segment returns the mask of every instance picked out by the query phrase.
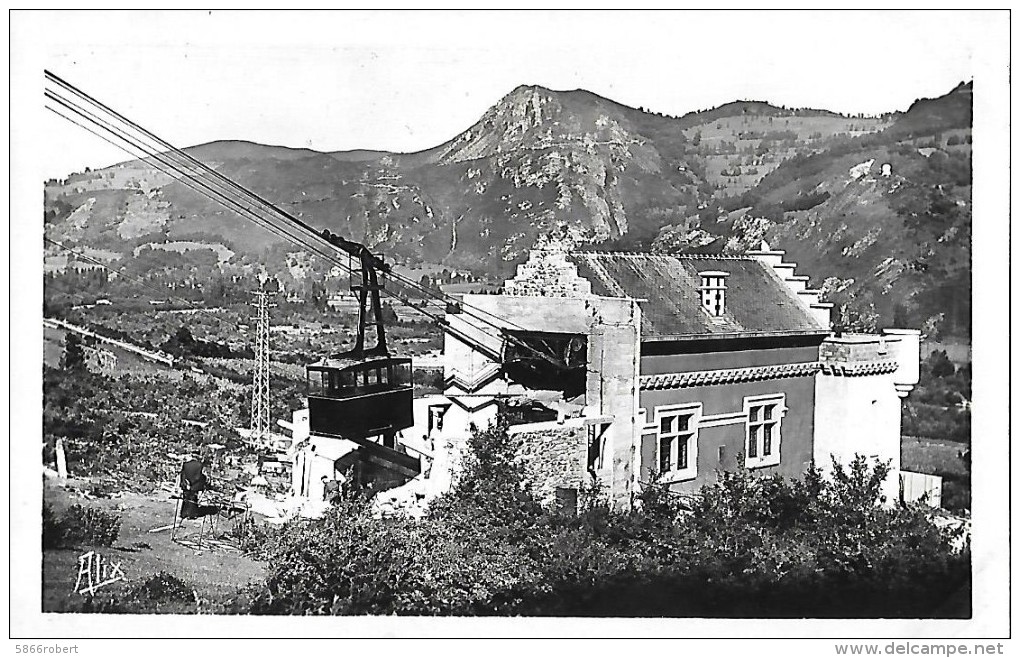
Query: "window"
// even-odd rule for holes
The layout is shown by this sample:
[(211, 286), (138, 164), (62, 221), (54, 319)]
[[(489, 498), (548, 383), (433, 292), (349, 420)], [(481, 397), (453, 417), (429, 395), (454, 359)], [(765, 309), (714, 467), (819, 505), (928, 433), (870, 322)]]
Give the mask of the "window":
[(745, 398), (744, 407), (747, 414), (745, 446), (745, 460), (748, 467), (755, 467), (777, 465), (780, 461), (781, 422), (786, 411), (784, 394)]
[(326, 373), (321, 371), (317, 371), (309, 369), (307, 378), (308, 386), (308, 394), (314, 396), (321, 396), (325, 394), (327, 387), (327, 380)]
[(680, 481), (694, 478), (697, 473), (697, 449), (698, 423), (701, 413), (701, 405), (689, 405), (676, 407), (661, 407), (656, 409), (655, 414), (658, 421), (657, 435), (656, 464), (660, 476), (666, 481)]
[(393, 371), (391, 379), (391, 383), (402, 386), (412, 386), (412, 376), (410, 364), (397, 364), (393, 366)]

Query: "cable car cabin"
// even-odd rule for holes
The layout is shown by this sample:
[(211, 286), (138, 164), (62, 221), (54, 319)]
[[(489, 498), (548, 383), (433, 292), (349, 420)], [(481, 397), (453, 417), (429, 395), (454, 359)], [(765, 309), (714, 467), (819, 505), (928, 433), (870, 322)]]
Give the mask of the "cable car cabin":
[(369, 357), (360, 359), (346, 358), (328, 358), (307, 367), (308, 398), (310, 431), (314, 434), (352, 439), (374, 436), (383, 436), (383, 446), (394, 448), (394, 434), (413, 425), (413, 390), (410, 358), (385, 357)]

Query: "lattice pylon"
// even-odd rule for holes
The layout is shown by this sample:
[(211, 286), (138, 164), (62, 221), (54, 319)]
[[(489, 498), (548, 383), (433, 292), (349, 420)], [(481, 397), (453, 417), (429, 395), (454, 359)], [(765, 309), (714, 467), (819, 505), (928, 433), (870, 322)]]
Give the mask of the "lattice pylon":
[(254, 362), (251, 413), (251, 440), (258, 443), (266, 442), (270, 429), (270, 418), (269, 345), (270, 330), (269, 309), (271, 305), (269, 301), (270, 293), (261, 288), (254, 292), (255, 300), (252, 304), (256, 309), (255, 364)]

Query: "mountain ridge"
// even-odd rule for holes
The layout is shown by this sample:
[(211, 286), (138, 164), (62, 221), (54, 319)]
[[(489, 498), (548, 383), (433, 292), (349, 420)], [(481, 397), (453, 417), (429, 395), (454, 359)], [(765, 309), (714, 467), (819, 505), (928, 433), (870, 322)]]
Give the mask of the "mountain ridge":
[[(406, 154), (367, 149), (327, 152), (226, 139), (188, 147), (188, 152), (318, 228), (326, 228), (361, 242), (409, 268), (431, 263), (495, 278), (508, 274), (540, 235), (557, 230), (595, 248), (742, 250), (763, 237), (803, 257), (823, 279), (839, 278), (833, 263), (855, 275), (841, 290), (851, 305), (850, 292), (872, 298), (857, 316), (891, 317), (897, 310), (880, 299), (890, 276), (873, 272), (888, 258), (898, 263), (890, 290), (900, 295), (912, 321), (929, 321), (928, 310), (916, 310), (918, 294), (935, 285), (911, 268), (940, 260), (908, 247), (906, 235), (931, 226), (906, 228), (922, 202), (904, 198), (904, 188), (934, 204), (926, 186), (950, 185), (953, 204), (961, 200), (969, 223), (969, 185), (960, 185), (962, 161), (969, 174), (971, 84), (960, 85), (942, 98), (917, 100), (907, 112), (877, 117), (849, 117), (822, 110), (787, 109), (759, 101), (736, 101), (676, 118), (631, 107), (585, 90), (556, 91), (537, 85), (519, 85), (486, 110), (471, 126), (436, 147)], [(195, 244), (229, 256), (218, 270), (244, 272), (257, 264), (279, 275), (294, 294), (307, 294), (308, 286), (287, 274), (288, 245), (253, 232), (236, 218), (167, 177), (145, 171), (140, 162), (130, 162), (48, 183), (46, 187), (47, 230), (74, 243), (130, 261), (138, 254)], [(864, 176), (871, 188), (847, 186), (848, 171), (871, 159), (876, 170)], [(878, 171), (890, 161), (902, 184), (894, 190)], [(918, 242), (934, 254), (946, 251), (938, 236)], [(895, 225), (879, 231), (880, 218), (867, 208), (879, 208)], [(878, 257), (886, 238), (901, 252)], [(185, 260), (203, 247), (182, 248)], [(960, 233), (962, 220), (954, 215), (949, 222)], [(951, 330), (964, 330), (958, 317)], [(879, 284), (861, 283), (873, 275)]]

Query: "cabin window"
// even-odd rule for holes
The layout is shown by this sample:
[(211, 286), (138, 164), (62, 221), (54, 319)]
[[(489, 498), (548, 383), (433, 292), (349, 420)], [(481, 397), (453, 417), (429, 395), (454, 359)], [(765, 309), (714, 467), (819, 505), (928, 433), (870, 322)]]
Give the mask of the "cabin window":
[(785, 394), (749, 397), (744, 399), (744, 409), (747, 414), (745, 437), (745, 463), (748, 468), (779, 465), (780, 461), (780, 448), (782, 419), (787, 409), (785, 405)]
[(661, 478), (667, 483), (692, 479), (697, 476), (697, 457), (698, 425), (701, 414), (701, 404), (657, 407), (654, 414), (657, 419), (657, 458), (656, 465)]
[(412, 383), (412, 376), (410, 364), (397, 364), (392, 367), (391, 383), (395, 385), (406, 386), (410, 386)]
[(308, 395), (320, 396), (325, 393), (327, 381), (325, 372), (317, 371), (309, 371), (307, 380), (308, 384)]

